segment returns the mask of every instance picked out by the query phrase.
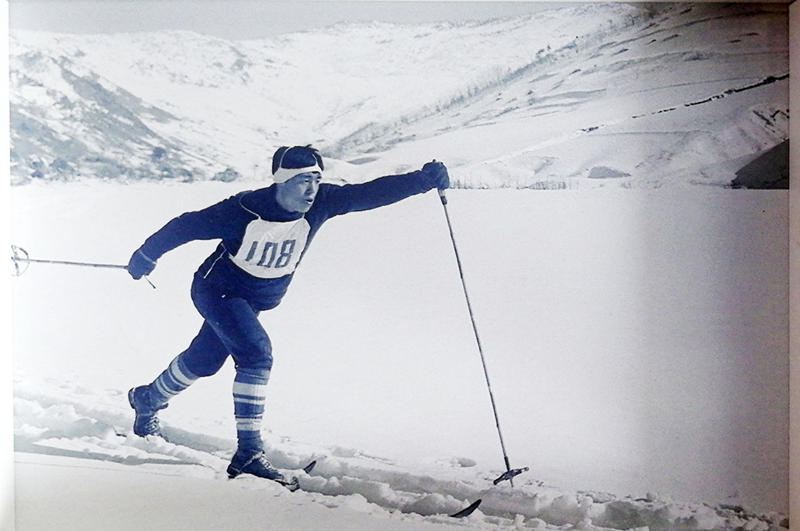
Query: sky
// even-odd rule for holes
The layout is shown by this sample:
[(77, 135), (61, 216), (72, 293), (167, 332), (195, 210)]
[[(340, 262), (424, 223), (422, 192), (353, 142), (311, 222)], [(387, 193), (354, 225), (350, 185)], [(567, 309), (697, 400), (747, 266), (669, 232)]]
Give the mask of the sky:
[(22, 29), (74, 33), (104, 33), (148, 31), (170, 29), (187, 30), (229, 39), (253, 39), (326, 26), (337, 23), (377, 21), (403, 23), (440, 22), (445, 21), (458, 22), (467, 20), (520, 15), (564, 5), (556, 2), (400, 1), (344, 1), (328, 0), (306, 1), (208, 0), (11, 0), (9, 4), (9, 25), (11, 29)]

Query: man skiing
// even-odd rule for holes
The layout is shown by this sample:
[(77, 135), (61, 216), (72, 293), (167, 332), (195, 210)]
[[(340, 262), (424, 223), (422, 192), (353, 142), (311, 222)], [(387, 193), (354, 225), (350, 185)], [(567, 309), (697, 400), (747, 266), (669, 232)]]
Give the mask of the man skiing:
[(190, 294), (195, 306), (204, 319), (200, 331), (187, 348), (150, 384), (132, 388), (128, 394), (130, 405), (135, 411), (134, 434), (161, 436), (157, 413), (166, 406), (169, 400), (197, 380), (217, 373), (230, 355), (235, 363), (233, 394), (238, 446), (227, 471), (231, 478), (244, 473), (284, 482), (283, 476), (266, 458), (260, 431), (265, 405), (265, 395), (273, 360), (269, 336), (257, 319), (259, 312), (274, 308), (280, 303), (307, 248), (321, 225), (329, 218), (350, 212), (367, 210), (391, 204), (412, 195), (449, 187), (448, 171), (442, 162), (429, 162), (419, 170), (407, 174), (386, 176), (361, 184), (339, 186), (322, 182), (323, 160), (318, 151), (310, 146), (280, 147), (273, 156), (272, 169), (274, 184), (268, 187), (240, 193), (202, 210), (181, 214), (152, 235), (131, 256), (127, 269), (134, 280), (150, 274), (163, 254), (185, 243), (195, 240), (221, 240), (216, 249), (195, 272)]

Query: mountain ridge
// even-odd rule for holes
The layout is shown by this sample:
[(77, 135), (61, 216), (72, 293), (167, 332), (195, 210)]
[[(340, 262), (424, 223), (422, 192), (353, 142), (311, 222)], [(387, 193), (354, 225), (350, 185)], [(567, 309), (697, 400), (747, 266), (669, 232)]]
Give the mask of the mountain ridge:
[[(650, 129), (689, 132), (705, 129), (713, 145), (732, 117), (741, 120), (752, 112), (788, 112), (788, 79), (727, 101), (726, 106), (706, 105), (701, 114), (652, 120), (654, 110), (668, 110), (769, 76), (780, 77), (788, 68), (788, 43), (780, 9), (743, 7), (604, 4), (553, 9), (522, 17), (450, 24), (399, 25), (386, 23), (346, 23), (259, 40), (231, 41), (184, 31), (83, 35), (14, 31), (10, 32), (11, 178), (16, 185), (35, 179), (68, 180), (76, 178), (197, 180), (265, 178), (270, 154), (279, 145), (314, 142), (329, 159), (332, 178), (356, 181), (409, 168), (435, 157), (448, 162), (463, 187), (585, 187), (599, 152), (611, 153), (602, 164), (628, 176), (626, 184), (697, 180), (697, 168), (689, 164), (676, 174), (671, 168), (651, 168), (647, 179), (637, 173), (637, 164), (657, 158), (658, 148), (643, 146), (638, 160), (622, 156), (596, 133), (586, 156), (571, 146), (596, 130), (632, 117), (650, 116)], [(739, 158), (766, 151), (788, 138), (788, 126), (781, 124), (731, 147)], [(513, 158), (522, 151), (551, 162), (536, 171)], [(703, 167), (731, 161), (726, 153), (710, 152), (699, 158)], [(705, 178), (709, 184), (724, 185), (736, 176), (729, 172)], [(506, 167), (489, 168), (489, 161), (500, 160)], [(561, 138), (567, 143), (553, 148), (552, 138)]]

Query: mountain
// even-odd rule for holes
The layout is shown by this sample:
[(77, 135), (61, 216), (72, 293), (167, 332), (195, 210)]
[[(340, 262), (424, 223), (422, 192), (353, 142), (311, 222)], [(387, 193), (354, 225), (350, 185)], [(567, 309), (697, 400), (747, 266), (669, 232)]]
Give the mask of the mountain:
[(458, 187), (566, 188), (607, 185), (654, 187), (673, 182), (727, 185), (734, 179), (736, 170), (788, 138), (788, 43), (786, 6), (755, 4), (609, 4), (581, 4), (513, 18), (454, 24), (399, 25), (384, 23), (344, 24), (267, 39), (233, 41), (181, 31), (147, 33), (80, 35), (12, 31), (10, 36), (11, 180), (19, 185), (32, 179), (61, 180), (89, 177), (119, 180), (153, 179), (193, 180), (262, 178), (268, 175), (269, 159), (276, 146), (314, 142), (330, 160), (330, 178), (355, 181), (417, 167), (431, 158), (447, 161)]

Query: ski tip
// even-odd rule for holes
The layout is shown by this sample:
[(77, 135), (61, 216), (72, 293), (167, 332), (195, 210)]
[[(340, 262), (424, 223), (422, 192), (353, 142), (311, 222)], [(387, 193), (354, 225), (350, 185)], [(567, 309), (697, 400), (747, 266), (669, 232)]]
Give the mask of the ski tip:
[(474, 502), (465, 508), (458, 512), (450, 515), (451, 517), (456, 518), (462, 518), (466, 517), (470, 515), (479, 507), (483, 500), (479, 499)]
[(313, 460), (304, 467), (303, 466), (303, 471), (307, 474), (308, 474), (313, 470), (317, 463), (317, 461)]

